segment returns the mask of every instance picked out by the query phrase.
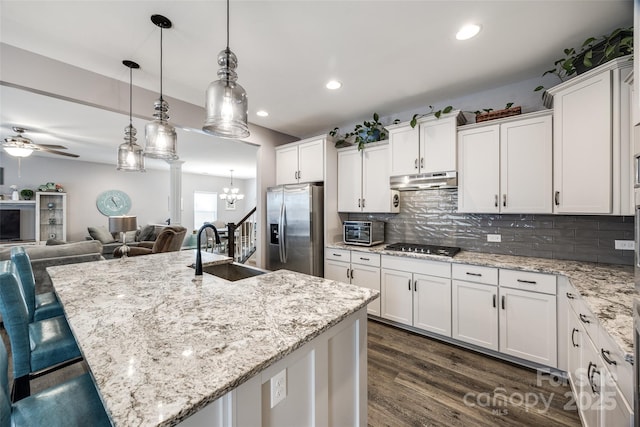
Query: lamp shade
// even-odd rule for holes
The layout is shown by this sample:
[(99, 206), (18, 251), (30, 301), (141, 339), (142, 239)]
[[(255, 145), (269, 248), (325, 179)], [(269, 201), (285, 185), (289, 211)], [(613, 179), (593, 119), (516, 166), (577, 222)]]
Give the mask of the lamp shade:
[(130, 124), (125, 130), (125, 142), (121, 144), (118, 149), (117, 160), (117, 170), (140, 172), (145, 172), (143, 151), (142, 147), (135, 142), (136, 140), (135, 135), (137, 130)]
[(137, 216), (126, 216), (109, 216), (109, 232), (114, 233), (132, 231), (137, 229)]
[(31, 148), (15, 147), (4, 147), (5, 151), (12, 156), (17, 157), (27, 157), (31, 155), (33, 151)]

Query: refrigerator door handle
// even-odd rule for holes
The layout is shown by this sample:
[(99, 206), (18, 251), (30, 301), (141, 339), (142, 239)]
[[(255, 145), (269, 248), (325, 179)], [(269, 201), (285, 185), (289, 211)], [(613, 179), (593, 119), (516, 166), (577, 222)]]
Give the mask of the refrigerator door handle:
[(282, 253), (281, 260), (283, 263), (287, 263), (287, 225), (286, 204), (282, 204), (282, 209), (281, 228), (280, 241)]
[(281, 204), (280, 208), (280, 212), (278, 220), (278, 246), (280, 262), (284, 264), (283, 245), (283, 216), (284, 204)]

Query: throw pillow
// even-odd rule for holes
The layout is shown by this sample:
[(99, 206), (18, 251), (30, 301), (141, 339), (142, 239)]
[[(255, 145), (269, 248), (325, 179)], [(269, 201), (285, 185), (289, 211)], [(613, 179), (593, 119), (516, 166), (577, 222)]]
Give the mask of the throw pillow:
[[(134, 231), (128, 231), (124, 233), (126, 238), (126, 242), (129, 243), (136, 241), (136, 238), (137, 230), (132, 230)], [(119, 240), (117, 241), (122, 242), (121, 236), (119, 234), (118, 239)]]
[(155, 233), (155, 226), (151, 225), (145, 225), (140, 231), (140, 233), (138, 237), (138, 241), (154, 241), (157, 236)]
[(91, 237), (95, 240), (99, 240), (103, 244), (112, 243), (116, 241), (108, 230), (103, 225), (98, 227), (88, 227), (88, 231)]

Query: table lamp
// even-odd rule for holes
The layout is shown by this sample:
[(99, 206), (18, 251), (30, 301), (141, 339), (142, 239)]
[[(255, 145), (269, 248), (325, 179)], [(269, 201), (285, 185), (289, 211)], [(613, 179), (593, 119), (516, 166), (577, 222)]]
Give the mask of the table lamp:
[(121, 233), (121, 238), (123, 245), (119, 248), (122, 254), (122, 258), (126, 258), (129, 251), (129, 248), (126, 244), (126, 231), (132, 231), (137, 229), (137, 216), (124, 216), (109, 216), (109, 231), (112, 233)]

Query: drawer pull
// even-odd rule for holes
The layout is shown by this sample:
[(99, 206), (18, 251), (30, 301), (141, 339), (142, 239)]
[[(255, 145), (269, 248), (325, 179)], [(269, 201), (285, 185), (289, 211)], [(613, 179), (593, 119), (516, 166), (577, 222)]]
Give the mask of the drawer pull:
[(596, 369), (597, 365), (591, 362), (589, 362), (587, 375), (588, 373), (588, 379), (591, 389), (594, 394), (599, 394), (599, 392), (596, 387), (594, 383), (593, 378), (594, 374), (600, 374), (598, 370)]
[(370, 258), (368, 258), (360, 257), (360, 260), (366, 261), (370, 261)]
[(617, 365), (617, 362), (614, 360), (612, 360), (608, 357), (610, 356), (610, 352), (601, 348), (601, 354), (603, 359), (610, 365)]
[(472, 276), (480, 277), (483, 275), (480, 273), (467, 272), (464, 274)]
[(567, 291), (566, 296), (569, 299), (575, 299), (575, 296), (572, 294), (568, 292)]
[(535, 281), (525, 280), (521, 279), (517, 279), (517, 282), (521, 283), (530, 284), (537, 284), (537, 282)]
[(579, 313), (579, 316), (580, 320), (584, 323), (588, 323), (586, 324), (592, 323), (588, 320), (587, 316), (581, 313), (580, 315)]
[(576, 332), (579, 332), (579, 330), (575, 328), (573, 328), (571, 336), (571, 340), (573, 347), (579, 347), (579, 345), (575, 342), (574, 337)]
[(342, 255), (343, 254), (332, 253), (333, 256), (337, 257), (341, 257)]

